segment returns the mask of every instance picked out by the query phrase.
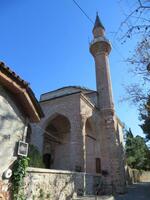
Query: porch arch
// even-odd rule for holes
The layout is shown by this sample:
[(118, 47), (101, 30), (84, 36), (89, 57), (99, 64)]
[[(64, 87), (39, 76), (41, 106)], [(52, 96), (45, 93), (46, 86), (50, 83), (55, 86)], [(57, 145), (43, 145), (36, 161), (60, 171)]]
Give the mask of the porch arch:
[(57, 113), (54, 113), (49, 119), (45, 127), (44, 137), (43, 146), (43, 160), (46, 168), (53, 169), (57, 169), (68, 170), (69, 168), (70, 152), (69, 154), (70, 144), (70, 133), (71, 127), (69, 119), (65, 116), (61, 114)]

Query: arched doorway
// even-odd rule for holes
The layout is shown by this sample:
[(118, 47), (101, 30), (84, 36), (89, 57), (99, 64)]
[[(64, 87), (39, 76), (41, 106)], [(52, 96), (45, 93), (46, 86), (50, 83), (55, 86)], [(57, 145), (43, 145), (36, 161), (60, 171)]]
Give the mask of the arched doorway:
[(69, 168), (69, 164), (70, 156), (69, 152), (70, 146), (70, 123), (67, 117), (64, 116), (60, 114), (58, 114), (50, 120), (47, 125), (45, 130), (44, 137), (43, 156), (43, 160), (46, 168), (51, 169), (59, 169), (68, 170)]

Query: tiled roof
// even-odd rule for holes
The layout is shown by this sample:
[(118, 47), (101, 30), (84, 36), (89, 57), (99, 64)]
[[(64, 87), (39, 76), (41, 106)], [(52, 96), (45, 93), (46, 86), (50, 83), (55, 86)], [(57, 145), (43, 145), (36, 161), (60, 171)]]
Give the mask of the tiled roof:
[(11, 79), (12, 77), (14, 81), (16, 81), (21, 84), (25, 87), (28, 87), (29, 85), (29, 83), (22, 79), (21, 78), (20, 76), (19, 76), (13, 71), (8, 67), (6, 66), (4, 62), (0, 62), (0, 71), (4, 72), (2, 73), (7, 73), (7, 77), (8, 75)]
[(35, 96), (32, 90), (29, 85), (29, 83), (24, 80), (8, 67), (2, 62), (0, 62), (0, 73), (1, 71), (3, 75), (4, 74), (9, 78), (18, 84), (20, 87), (25, 89), (34, 106), (40, 118), (44, 116), (43, 112), (40, 106), (38, 101)]

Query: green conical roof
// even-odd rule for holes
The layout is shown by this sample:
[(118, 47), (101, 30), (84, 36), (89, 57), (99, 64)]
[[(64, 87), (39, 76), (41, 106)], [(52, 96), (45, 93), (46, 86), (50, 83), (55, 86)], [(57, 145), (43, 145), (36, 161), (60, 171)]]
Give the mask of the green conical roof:
[(96, 28), (100, 27), (104, 29), (105, 31), (105, 29), (99, 17), (98, 12), (97, 14), (94, 26), (93, 30)]

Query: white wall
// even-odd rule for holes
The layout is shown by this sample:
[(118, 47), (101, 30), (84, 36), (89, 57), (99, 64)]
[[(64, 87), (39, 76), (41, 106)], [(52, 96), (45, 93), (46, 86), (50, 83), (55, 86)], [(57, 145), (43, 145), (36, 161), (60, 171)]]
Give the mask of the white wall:
[(24, 130), (24, 118), (21, 113), (18, 109), (13, 96), (1, 86), (0, 87), (0, 178), (1, 180), (2, 176), (3, 173), (15, 159), (17, 147), (17, 142), (22, 139), (23, 134)]

